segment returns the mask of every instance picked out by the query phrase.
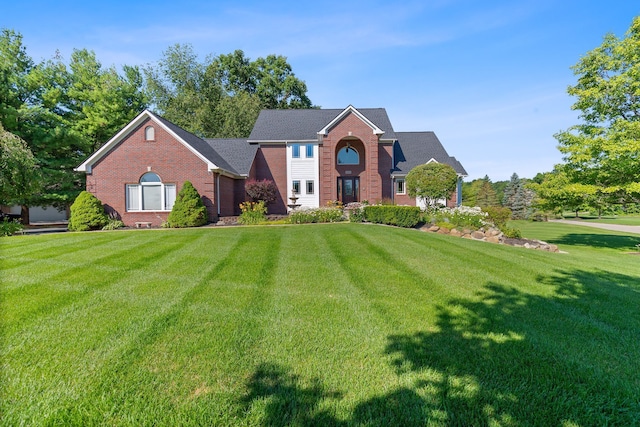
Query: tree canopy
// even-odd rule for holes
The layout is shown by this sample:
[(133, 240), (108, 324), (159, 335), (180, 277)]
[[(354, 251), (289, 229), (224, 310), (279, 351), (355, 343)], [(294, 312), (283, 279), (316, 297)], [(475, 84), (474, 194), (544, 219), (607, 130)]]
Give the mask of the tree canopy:
[(444, 199), (448, 199), (456, 189), (458, 178), (456, 171), (449, 165), (441, 163), (433, 162), (417, 166), (410, 170), (406, 178), (406, 185), (408, 193), (411, 197), (419, 197), (424, 201), (426, 206), (431, 207), (436, 206), (439, 200)]
[(555, 135), (565, 162), (562, 168), (568, 181), (567, 185), (580, 184), (585, 194), (591, 194), (597, 203), (612, 203), (630, 201), (640, 202), (640, 17), (636, 17), (622, 39), (610, 33), (605, 36), (601, 45), (584, 55), (572, 69), (578, 78), (576, 84), (568, 88), (568, 93), (576, 98), (573, 109), (581, 111), (580, 117), (583, 122)]
[(177, 44), (168, 48), (156, 65), (150, 65), (145, 68), (146, 87), (152, 103), (164, 117), (191, 132), (204, 137), (246, 137), (250, 134), (260, 109), (312, 108), (312, 104), (306, 94), (307, 85), (296, 77), (285, 57), (277, 55), (270, 55), (253, 61), (245, 56), (243, 50), (237, 50), (230, 54), (207, 57), (204, 62), (200, 62), (191, 45)]

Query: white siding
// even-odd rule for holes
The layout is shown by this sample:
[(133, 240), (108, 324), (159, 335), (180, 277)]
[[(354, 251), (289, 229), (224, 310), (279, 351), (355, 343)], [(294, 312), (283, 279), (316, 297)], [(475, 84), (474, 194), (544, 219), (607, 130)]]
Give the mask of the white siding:
[[(297, 202), (301, 207), (308, 208), (314, 208), (319, 207), (319, 193), (320, 189), (319, 176), (319, 155), (318, 144), (309, 142), (299, 143), (292, 142), (287, 144), (287, 198), (286, 202), (290, 203), (289, 197), (291, 196), (293, 181), (295, 180), (300, 181), (300, 191)], [(295, 143), (300, 145), (300, 158), (292, 158), (292, 147)], [(314, 181), (314, 194), (308, 194), (307, 192), (307, 181)], [(309, 158), (306, 156), (307, 152), (306, 145), (313, 145), (313, 157)]]

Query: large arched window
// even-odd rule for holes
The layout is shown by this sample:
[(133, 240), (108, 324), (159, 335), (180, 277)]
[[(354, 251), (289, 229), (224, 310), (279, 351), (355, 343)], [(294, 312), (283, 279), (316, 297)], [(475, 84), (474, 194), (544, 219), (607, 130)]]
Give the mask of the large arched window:
[(359, 153), (351, 146), (347, 145), (339, 150), (337, 156), (337, 165), (357, 165), (360, 163), (359, 158)]
[(164, 184), (158, 174), (151, 172), (146, 172), (140, 179), (138, 184), (130, 184), (126, 185), (126, 195), (127, 211), (171, 211), (176, 197), (176, 184)]

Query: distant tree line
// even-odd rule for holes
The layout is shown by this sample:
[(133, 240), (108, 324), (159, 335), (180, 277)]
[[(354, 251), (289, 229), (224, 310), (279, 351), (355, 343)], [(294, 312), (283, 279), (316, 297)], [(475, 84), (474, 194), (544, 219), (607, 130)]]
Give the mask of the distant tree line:
[[(144, 66), (124, 65), (120, 68), (103, 66), (90, 49), (75, 49), (67, 60), (57, 52), (50, 59), (36, 63), (27, 53), (21, 34), (11, 29), (1, 29), (0, 34), (0, 151), (3, 161), (0, 179), (0, 205), (23, 205), (23, 221), (28, 221), (28, 206), (51, 205), (66, 209), (85, 187), (85, 176), (73, 170), (145, 108), (149, 108), (187, 130), (202, 137), (248, 137), (261, 108), (309, 108), (313, 106), (306, 94), (307, 88), (304, 82), (296, 77), (285, 57), (276, 55), (250, 60), (240, 49), (227, 55), (210, 56), (200, 62), (190, 45), (177, 44), (166, 49), (157, 63)], [(21, 187), (23, 191), (12, 191), (18, 179), (32, 184)], [(23, 168), (23, 164), (33, 164), (26, 172), (20, 173), (14, 168)]]

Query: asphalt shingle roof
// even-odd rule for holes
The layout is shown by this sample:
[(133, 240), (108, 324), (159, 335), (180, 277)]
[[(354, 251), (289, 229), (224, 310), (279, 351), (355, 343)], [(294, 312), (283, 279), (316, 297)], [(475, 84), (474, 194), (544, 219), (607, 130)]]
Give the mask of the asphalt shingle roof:
[(467, 175), (466, 171), (457, 159), (448, 155), (448, 154), (434, 132), (428, 131), (424, 132), (396, 132), (397, 142), (394, 146), (394, 156), (395, 164), (392, 173), (397, 174), (406, 174), (414, 167), (426, 163), (430, 160), (433, 159), (440, 163), (448, 164), (454, 168), (456, 172), (462, 175)]
[(225, 159), (228, 163), (238, 175), (248, 175), (251, 169), (258, 147), (257, 145), (248, 143), (246, 138), (237, 138), (233, 139), (204, 139), (213, 149), (216, 152)]
[[(345, 109), (291, 109), (289, 110), (262, 110), (248, 139), (250, 141), (294, 141), (317, 140), (317, 133), (337, 117)], [(383, 139), (395, 139), (395, 133), (385, 109), (381, 108), (356, 109), (384, 132)]]

